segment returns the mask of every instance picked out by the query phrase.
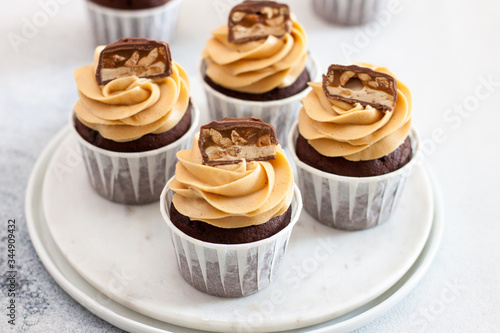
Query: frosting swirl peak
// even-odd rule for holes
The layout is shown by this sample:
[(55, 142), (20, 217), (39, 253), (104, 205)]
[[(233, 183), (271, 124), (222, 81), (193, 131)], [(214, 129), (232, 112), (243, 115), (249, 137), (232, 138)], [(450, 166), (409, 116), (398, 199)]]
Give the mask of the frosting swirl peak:
[(97, 47), (94, 64), (75, 69), (75, 78), (78, 88), (80, 98), (74, 106), (75, 114), (80, 121), (88, 127), (99, 132), (104, 138), (119, 142), (133, 141), (147, 134), (161, 134), (171, 129), (181, 120), (188, 108), (189, 100), (189, 80), (187, 74), (179, 64), (172, 62), (173, 73), (169, 77), (158, 79), (146, 79), (135, 76), (129, 76), (116, 79), (100, 87), (95, 78), (95, 72), (98, 56), (104, 47)]
[(232, 43), (228, 41), (228, 25), (221, 26), (212, 32), (213, 37), (208, 40), (203, 55), (206, 67), (206, 75), (213, 81), (221, 86), (236, 91), (256, 94), (268, 92), (276, 88), (283, 88), (292, 85), (305, 69), (307, 56), (307, 38), (301, 25), (294, 21), (292, 31), (279, 38), (272, 35), (263, 40), (251, 41), (244, 43)]
[(263, 162), (248, 162), (244, 160), (239, 164), (212, 166), (203, 165), (196, 138), (191, 150), (182, 150), (177, 153), (178, 161), (175, 176), (169, 186), (175, 193), (173, 197), (173, 204), (179, 212), (193, 220), (199, 220), (221, 228), (238, 228), (262, 224), (274, 217), (283, 214), (288, 208), (292, 200), (293, 190), (293, 174), (284, 152), (279, 146), (277, 153), (277, 159)]
[[(321, 83), (309, 83), (312, 90), (302, 101), (303, 106), (299, 114), (299, 132), (317, 152), (325, 156), (332, 157), (340, 156), (352, 161), (368, 160), (377, 159), (389, 154), (398, 148), (404, 141), (408, 135), (411, 125), (412, 100), (410, 90), (398, 80), (397, 103), (392, 111), (377, 110), (369, 105), (363, 107), (360, 103), (353, 104), (328, 99), (323, 91)], [(394, 76), (387, 68), (364, 64), (359, 65), (373, 70)]]

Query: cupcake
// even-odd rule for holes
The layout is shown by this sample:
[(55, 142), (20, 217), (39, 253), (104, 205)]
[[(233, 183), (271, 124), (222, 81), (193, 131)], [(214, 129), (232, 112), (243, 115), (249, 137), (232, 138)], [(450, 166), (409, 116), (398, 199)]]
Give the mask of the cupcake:
[(138, 37), (171, 42), (176, 28), (180, 4), (182, 0), (132, 0), (128, 1), (112, 0), (86, 0), (86, 2), (96, 45), (109, 44), (121, 38)]
[(240, 297), (252, 294), (268, 286), (274, 279), (286, 249), (293, 226), (297, 221), (302, 208), (300, 192), (294, 184), (293, 172), (278, 141), (273, 127), (257, 118), (226, 118), (219, 122), (215, 121), (201, 127), (199, 135), (191, 150), (183, 150), (177, 153), (178, 160), (175, 175), (168, 183), (161, 196), (161, 211), (170, 230), (180, 272), (186, 281), (194, 287), (208, 294), (226, 297)]
[(313, 0), (313, 6), (315, 13), (327, 21), (335, 24), (349, 26), (365, 24), (374, 18), (378, 12), (380, 10), (384, 7), (388, 0)]
[(310, 83), (312, 90), (302, 101), (303, 106), (299, 114), (298, 126), (294, 126), (289, 138), (290, 149), (297, 166), (299, 187), (308, 199), (304, 204), (307, 212), (321, 223), (336, 228), (348, 230), (361, 230), (381, 224), (389, 219), (403, 190), (406, 179), (416, 160), (415, 155), (418, 150), (418, 140), (415, 132), (411, 130), (411, 95), (409, 90), (402, 82), (397, 82), (393, 74), (386, 68), (363, 64), (349, 66), (331, 65), (322, 82)]
[(75, 105), (71, 118), (72, 126), (81, 148), (92, 187), (103, 197), (114, 202), (126, 204), (144, 204), (159, 200), (159, 196), (168, 179), (174, 174), (177, 151), (188, 148), (198, 125), (199, 112), (190, 101), (189, 92), (189, 80), (183, 68), (172, 59), (168, 44), (145, 39), (122, 39), (114, 43), (96, 48), (94, 64), (75, 69), (75, 78), (80, 98)]
[(307, 39), (303, 28), (293, 17), (287, 5), (271, 1), (246, 1), (231, 9), (227, 25), (221, 26), (212, 32), (212, 37), (208, 41), (202, 55), (200, 70), (204, 85), (211, 118), (219, 120), (225, 117), (245, 117), (256, 116), (276, 127), (279, 141), (284, 145), (288, 131), (295, 120), (300, 106), (299, 102), (308, 92), (307, 82), (314, 80), (317, 74), (316, 64), (307, 52)]

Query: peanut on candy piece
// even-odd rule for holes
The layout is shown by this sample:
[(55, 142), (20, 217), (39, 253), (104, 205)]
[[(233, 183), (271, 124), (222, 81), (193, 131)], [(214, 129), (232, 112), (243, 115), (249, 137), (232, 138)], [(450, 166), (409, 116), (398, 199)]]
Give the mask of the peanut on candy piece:
[(264, 161), (271, 160), (276, 158), (276, 149), (278, 142), (274, 127), (258, 118), (252, 117), (246, 118), (225, 118), (221, 121), (213, 121), (208, 124), (201, 127), (198, 143), (204, 164), (213, 166), (217, 165), (234, 164), (239, 163), (244, 159), (247, 161)]
[(96, 71), (96, 80), (99, 85), (103, 85), (115, 79), (134, 75), (143, 78), (160, 78), (172, 75), (172, 60), (169, 46), (167, 43), (150, 40), (143, 38), (123, 38), (112, 44), (105, 47), (100, 54), (98, 65)]
[(364, 106), (369, 105), (377, 109), (388, 111), (392, 111), (396, 104), (397, 98), (397, 81), (390, 75), (372, 70), (371, 69), (354, 65), (349, 66), (335, 65), (330, 65), (327, 74), (323, 76), (323, 90), (326, 96), (331, 100), (338, 100), (352, 104), (358, 103)]
[(272, 1), (246, 1), (232, 8), (229, 15), (228, 22), (228, 27), (229, 31), (228, 38), (228, 42), (241, 43), (264, 39), (271, 35), (281, 37), (292, 31), (293, 25), (290, 16), (290, 11), (288, 5), (279, 3)]

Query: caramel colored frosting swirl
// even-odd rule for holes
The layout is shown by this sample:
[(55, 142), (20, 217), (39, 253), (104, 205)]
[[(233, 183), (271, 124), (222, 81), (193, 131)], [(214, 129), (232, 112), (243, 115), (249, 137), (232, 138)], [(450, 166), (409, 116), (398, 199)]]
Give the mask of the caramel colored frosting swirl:
[(212, 32), (213, 37), (207, 41), (206, 48), (203, 53), (206, 66), (206, 75), (213, 81), (223, 87), (240, 92), (259, 94), (267, 92), (277, 87), (281, 88), (289, 86), (295, 82), (305, 68), (307, 56), (307, 40), (304, 30), (297, 22), (293, 22), (293, 31), (280, 38), (270, 35), (267, 39), (243, 43), (239, 44), (228, 42), (228, 25), (221, 26)]
[(74, 74), (78, 89), (80, 98), (74, 107), (76, 115), (80, 121), (88, 127), (97, 131), (105, 138), (118, 142), (133, 141), (147, 134), (161, 134), (173, 128), (181, 119), (188, 108), (189, 100), (189, 79), (184, 69), (178, 63), (172, 62), (173, 73), (169, 77), (158, 79), (146, 79), (132, 76), (115, 79), (103, 86), (98, 85), (95, 76), (98, 56), (103, 47), (98, 47), (93, 65), (84, 66), (75, 70)]
[(277, 156), (275, 160), (260, 162), (253, 161), (230, 165), (210, 166), (202, 165), (202, 157), (195, 138), (192, 150), (182, 150), (177, 153), (178, 162), (176, 166), (175, 176), (169, 186), (175, 193), (173, 197), (173, 203), (178, 211), (192, 220), (199, 220), (221, 228), (238, 228), (262, 224), (274, 217), (285, 213), (292, 201), (293, 189), (293, 174), (290, 166), (281, 147), (277, 148)]
[[(404, 141), (408, 135), (411, 125), (411, 119), (412, 101), (409, 89), (398, 80), (397, 85), (397, 103), (393, 111), (382, 111), (369, 106), (364, 107), (358, 103), (352, 104), (339, 101), (332, 101), (327, 98), (322, 88), (322, 83), (309, 83), (312, 90), (302, 101), (303, 106), (299, 114), (299, 132), (317, 152), (325, 156), (336, 157), (340, 156), (352, 161), (368, 160), (377, 159), (389, 154), (398, 148)], [(364, 64), (357, 65), (394, 76), (387, 68)]]

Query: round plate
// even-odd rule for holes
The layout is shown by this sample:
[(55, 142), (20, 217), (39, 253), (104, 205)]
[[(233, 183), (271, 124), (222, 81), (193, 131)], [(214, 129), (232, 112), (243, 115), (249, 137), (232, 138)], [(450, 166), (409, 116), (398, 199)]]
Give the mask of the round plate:
[[(341, 232), (322, 226), (304, 213), (294, 232), (277, 280), (270, 287), (255, 295), (240, 299), (222, 299), (200, 293), (186, 283), (178, 273), (169, 238), (156, 205), (130, 207), (112, 204), (94, 194), (87, 182), (83, 164), (79, 163), (76, 145), (66, 127), (54, 139), (41, 156), (35, 167), (28, 187), (26, 205), (28, 226), (33, 243), (43, 263), (54, 278), (69, 294), (95, 314), (115, 325), (128, 331), (155, 332), (167, 331), (194, 332), (191, 328), (232, 331), (265, 331), (296, 328), (298, 332), (342, 331), (356, 328), (375, 318), (406, 295), (426, 271), (437, 249), (442, 229), (441, 208), (436, 190), (432, 189), (425, 170), (421, 167), (416, 168), (409, 180), (398, 211), (390, 222), (373, 229), (360, 232)], [(53, 231), (55, 242), (48, 230), (48, 226)]]

